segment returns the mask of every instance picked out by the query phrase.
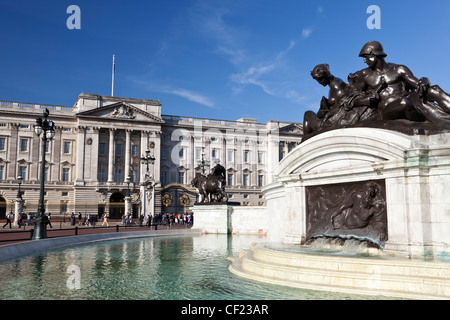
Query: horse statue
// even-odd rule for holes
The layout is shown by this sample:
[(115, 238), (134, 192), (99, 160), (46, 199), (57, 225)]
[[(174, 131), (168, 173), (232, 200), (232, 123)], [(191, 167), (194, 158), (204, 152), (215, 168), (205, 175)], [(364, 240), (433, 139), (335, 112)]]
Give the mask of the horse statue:
[(215, 175), (211, 174), (207, 176), (199, 174), (190, 182), (192, 186), (198, 189), (198, 194), (199, 192), (200, 197), (196, 203), (223, 202), (227, 202), (228, 198), (227, 194), (222, 190), (221, 183)]

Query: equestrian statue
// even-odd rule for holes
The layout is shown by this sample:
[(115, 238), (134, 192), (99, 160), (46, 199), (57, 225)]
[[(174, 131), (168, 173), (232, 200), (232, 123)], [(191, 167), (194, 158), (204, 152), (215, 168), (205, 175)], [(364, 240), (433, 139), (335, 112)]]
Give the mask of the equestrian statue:
[(216, 165), (206, 177), (204, 174), (197, 174), (195, 178), (191, 181), (191, 185), (197, 189), (199, 194), (199, 198), (196, 203), (223, 203), (228, 201), (228, 197), (225, 191), (226, 178), (225, 177), (226, 171), (224, 167), (220, 164), (219, 160), (216, 160)]

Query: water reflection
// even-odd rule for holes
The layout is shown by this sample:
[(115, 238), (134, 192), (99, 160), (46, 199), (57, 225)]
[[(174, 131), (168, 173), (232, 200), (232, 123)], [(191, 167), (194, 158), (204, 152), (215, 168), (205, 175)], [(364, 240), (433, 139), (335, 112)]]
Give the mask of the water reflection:
[[(229, 262), (227, 257), (236, 256), (241, 249), (249, 249), (252, 242), (261, 242), (266, 240), (255, 236), (242, 236), (206, 235), (194, 237), (190, 236), (125, 240), (84, 245), (67, 249), (50, 251), (46, 253), (6, 262), (0, 263), (0, 299), (212, 299), (358, 299), (370, 297), (319, 292), (264, 284), (240, 278), (228, 271)], [(78, 291), (67, 287), (67, 270), (72, 264), (80, 267), (81, 287)]]

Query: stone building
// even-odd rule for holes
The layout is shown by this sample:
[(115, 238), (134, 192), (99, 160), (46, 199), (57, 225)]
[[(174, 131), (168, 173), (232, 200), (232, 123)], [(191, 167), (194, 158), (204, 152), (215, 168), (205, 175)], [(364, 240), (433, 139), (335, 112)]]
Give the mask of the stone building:
[[(271, 173), (278, 161), (302, 140), (302, 124), (272, 121), (262, 124), (253, 119), (241, 119), (233, 121), (162, 115), (160, 101), (80, 94), (73, 107), (69, 107), (0, 101), (0, 219), (7, 211), (14, 212), (17, 202), (19, 180), (24, 212), (36, 212), (38, 205), (42, 140), (34, 134), (34, 125), (45, 109), (50, 111), (49, 119), (55, 122), (55, 136), (45, 147), (45, 200), (46, 210), (55, 216), (82, 212), (97, 215), (107, 211), (111, 218), (120, 218), (126, 210), (135, 216), (168, 212), (185, 213), (195, 201), (196, 193), (189, 183), (197, 173), (208, 173), (217, 160), (227, 169), (227, 182), (226, 191), (232, 201), (247, 205), (265, 205), (265, 200), (260, 190), (262, 186), (272, 181)], [(154, 161), (141, 161), (143, 155), (154, 156)]]

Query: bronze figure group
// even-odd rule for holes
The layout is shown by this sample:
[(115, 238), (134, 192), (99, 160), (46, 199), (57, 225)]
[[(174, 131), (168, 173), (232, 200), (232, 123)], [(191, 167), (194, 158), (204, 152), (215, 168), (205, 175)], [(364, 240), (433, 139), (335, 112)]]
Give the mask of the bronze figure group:
[(212, 169), (210, 173), (206, 176), (202, 174), (197, 174), (193, 180), (191, 181), (191, 185), (198, 189), (199, 198), (196, 203), (220, 203), (228, 201), (228, 197), (225, 192), (226, 178), (225, 176), (226, 172), (225, 168), (222, 166), (218, 160), (216, 160), (216, 165)]
[(437, 132), (450, 131), (450, 95), (444, 91), (437, 85), (431, 86), (429, 78), (416, 78), (409, 68), (405, 66), (386, 62), (386, 54), (381, 43), (373, 40), (364, 45), (359, 55), (369, 67), (348, 75), (348, 84), (331, 74), (329, 66), (325, 64), (319, 64), (311, 72), (311, 76), (323, 86), (329, 86), (329, 98), (323, 97), (318, 112), (307, 111), (304, 115), (304, 130), (305, 140), (319, 133), (334, 129), (359, 126), (378, 127), (400, 131), (409, 134), (417, 133), (417, 129), (422, 128), (427, 135)]

